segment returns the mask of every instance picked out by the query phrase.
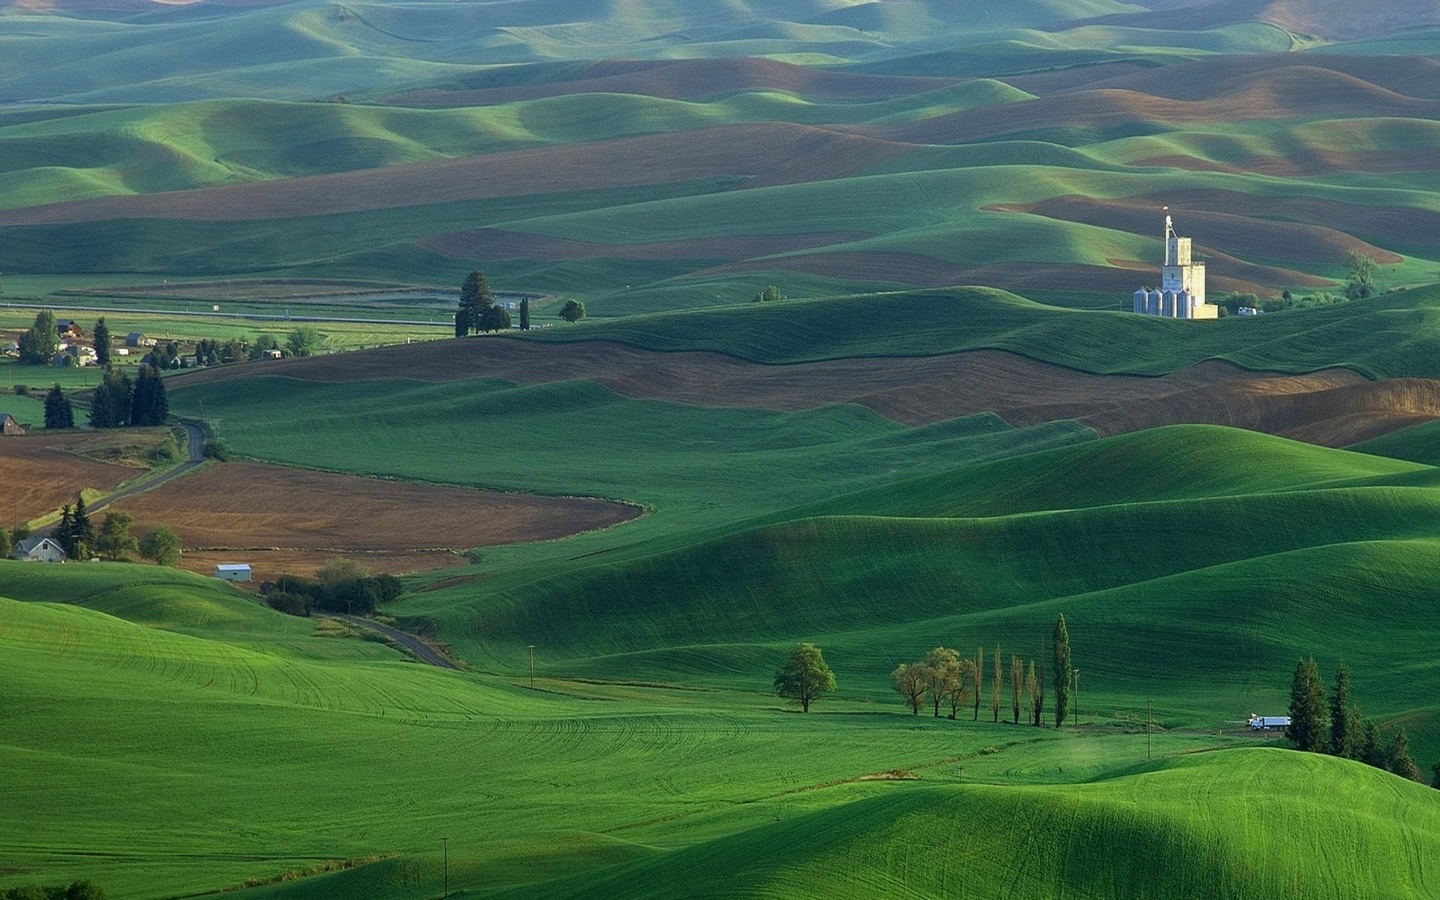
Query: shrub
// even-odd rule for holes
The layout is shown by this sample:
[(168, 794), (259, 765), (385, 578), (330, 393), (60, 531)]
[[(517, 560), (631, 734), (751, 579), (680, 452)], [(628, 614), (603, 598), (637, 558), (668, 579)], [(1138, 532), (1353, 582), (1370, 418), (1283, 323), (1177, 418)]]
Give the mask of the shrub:
[(229, 461), (232, 456), (231, 451), (225, 443), (217, 439), (211, 439), (206, 441), (202, 452), (203, 458), (221, 461)]

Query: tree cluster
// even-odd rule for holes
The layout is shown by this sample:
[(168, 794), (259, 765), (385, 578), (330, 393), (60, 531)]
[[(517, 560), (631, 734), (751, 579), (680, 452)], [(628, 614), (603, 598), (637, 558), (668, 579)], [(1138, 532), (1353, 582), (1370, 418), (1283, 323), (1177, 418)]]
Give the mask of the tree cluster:
[(163, 425), (168, 415), (168, 402), (164, 385), (156, 367), (144, 363), (139, 368), (136, 381), (132, 383), (127, 373), (113, 369), (106, 371), (101, 382), (92, 395), (88, 421), (94, 428), (112, 428), (130, 426), (150, 426)]
[(19, 361), (23, 364), (50, 364), (57, 352), (58, 344), (55, 316), (50, 310), (43, 310), (37, 314), (32, 326), (22, 334), (18, 341), (19, 351)]
[(1345, 264), (1347, 279), (1345, 294), (1346, 298), (1352, 300), (1368, 298), (1378, 293), (1374, 280), (1377, 269), (1376, 262), (1359, 250), (1353, 249), (1346, 253)]
[(63, 507), (61, 519), (51, 536), (62, 548), (70, 559), (85, 559), (91, 556), (96, 546), (96, 532), (83, 495), (79, 495), (75, 504)]
[(75, 880), (68, 885), (54, 885), (50, 886), (30, 885), (11, 888), (0, 894), (0, 900), (106, 900), (106, 893), (98, 884), (89, 880)]
[[(487, 332), (508, 330), (512, 325), (508, 311), (495, 302), (486, 277), (479, 270), (473, 270), (466, 278), (463, 284), (455, 318), (455, 337), (463, 337), (475, 332)], [(528, 324), (528, 305), (524, 311), (525, 319)]]
[(386, 574), (371, 577), (359, 564), (349, 560), (339, 560), (321, 569), (313, 580), (293, 575), (282, 575), (273, 582), (261, 584), (261, 592), (272, 609), (292, 615), (308, 616), (315, 612), (337, 612), (356, 615), (368, 615), (397, 598), (402, 591), (401, 583), (393, 576)]
[(774, 285), (770, 285), (752, 298), (752, 302), (756, 303), (775, 302), (781, 301), (788, 298)]
[[(938, 646), (916, 662), (902, 664), (892, 671), (892, 685), (914, 715), (926, 706), (937, 719), (943, 707), (948, 710), (948, 719), (957, 719), (961, 709), (968, 705), (972, 708), (972, 721), (977, 721), (985, 688), (986, 653), (982, 645), (973, 659), (963, 658), (953, 649)], [(1022, 712), (1028, 724), (1038, 727), (1043, 724), (1046, 694), (1045, 662), (1041, 660), (1038, 670), (1034, 659), (1025, 664), (1019, 655), (1011, 655), (1008, 679), (1011, 696), (1010, 709), (1014, 725), (1021, 722)], [(1056, 727), (1061, 727), (1069, 716), (1075, 672), (1071, 665), (1070, 644), (1064, 618), (1061, 614), (1057, 620), (1051, 642)], [(1002, 703), (1002, 687), (1006, 680), (1002, 650), (997, 645), (991, 657), (991, 677), (989, 701), (993, 722), (998, 722)]]
[[(1327, 702), (1318, 666), (1313, 658), (1304, 658), (1297, 663), (1291, 684), (1290, 723), (1284, 734), (1302, 751), (1325, 753), (1362, 762), (1414, 781), (1423, 781), (1420, 770), (1409, 753), (1408, 735), (1402, 726), (1390, 734), (1387, 744), (1377, 721), (1364, 719), (1359, 708), (1350, 698), (1348, 669), (1343, 662), (1337, 665), (1333, 692)], [(1440, 789), (1440, 762), (1436, 762), (1436, 787)]]

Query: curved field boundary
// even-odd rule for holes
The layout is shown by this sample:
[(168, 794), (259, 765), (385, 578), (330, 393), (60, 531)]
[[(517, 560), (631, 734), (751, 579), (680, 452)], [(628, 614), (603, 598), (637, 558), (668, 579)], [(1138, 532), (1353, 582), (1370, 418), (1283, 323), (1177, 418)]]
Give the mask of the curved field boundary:
[[(1424, 379), (1371, 382), (1350, 369), (1332, 368), (1302, 375), (1250, 372), (1226, 362), (1211, 361), (1160, 377), (1088, 374), (1004, 351), (981, 350), (930, 357), (861, 358), (767, 366), (704, 351), (653, 352), (605, 340), (552, 345), (520, 340), (470, 340), (399, 347), (268, 364), (263, 373), (326, 383), (402, 378), (441, 382), (485, 377), (534, 384), (579, 379), (593, 380), (628, 398), (663, 400), (710, 407), (745, 407), (798, 411), (838, 403), (858, 403), (904, 425), (921, 425), (988, 411), (1018, 426), (1075, 418), (1106, 435), (1177, 423), (1232, 425), (1331, 446), (1343, 446), (1440, 416), (1440, 382)], [(189, 375), (176, 386), (246, 376), (260, 369), (231, 366)]]

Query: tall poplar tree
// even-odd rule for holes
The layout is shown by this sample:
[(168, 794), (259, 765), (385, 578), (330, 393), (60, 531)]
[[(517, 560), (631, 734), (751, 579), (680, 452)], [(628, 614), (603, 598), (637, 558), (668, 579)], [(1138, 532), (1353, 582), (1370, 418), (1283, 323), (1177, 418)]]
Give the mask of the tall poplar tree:
[(1326, 748), (1326, 706), (1323, 688), (1317, 665), (1313, 657), (1299, 660), (1292, 680), (1291, 699), (1289, 710), (1291, 722), (1284, 735), (1295, 742), (1297, 750), (1323, 753)]
[(991, 694), (992, 722), (998, 723), (998, 716), (1001, 703), (1002, 663), (1001, 656), (1001, 649), (998, 644), (994, 650), (992, 675)]
[(1017, 655), (1012, 654), (1010, 668), (1013, 724), (1018, 725), (1021, 709), (1021, 698), (1024, 680), (1022, 659)]
[(1072, 672), (1070, 646), (1063, 613), (1058, 616), (1053, 635), (1053, 651), (1055, 699), (1055, 719), (1057, 728), (1062, 727), (1069, 711)]
[(1041, 683), (1036, 676), (1034, 659), (1029, 662), (1025, 677), (1024, 686), (1029, 708), (1030, 725), (1039, 727), (1043, 700)]
[(972, 721), (978, 721), (978, 715), (983, 688), (985, 655), (983, 645), (978, 647), (974, 665), (975, 694), (973, 704), (973, 710)]
[(111, 360), (111, 336), (105, 319), (102, 315), (96, 323), (93, 330), (93, 342), (98, 365), (102, 367), (109, 367)]
[(530, 318), (529, 297), (522, 297), (519, 309), (519, 330), (526, 331), (530, 330)]

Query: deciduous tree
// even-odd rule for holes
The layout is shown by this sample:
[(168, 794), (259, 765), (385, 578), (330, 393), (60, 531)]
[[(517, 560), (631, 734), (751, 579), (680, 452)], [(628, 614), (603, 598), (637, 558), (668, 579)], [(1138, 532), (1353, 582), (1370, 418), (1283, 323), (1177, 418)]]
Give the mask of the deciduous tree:
[(1034, 660), (1031, 660), (1026, 671), (1024, 684), (1029, 710), (1030, 724), (1037, 727), (1041, 724), (1041, 717), (1043, 709), (1043, 695), (1040, 681), (1036, 676)]
[(775, 285), (769, 285), (754, 297), (752, 302), (758, 303), (771, 302), (775, 302), (787, 299)]
[(1326, 703), (1318, 668), (1313, 657), (1299, 660), (1292, 681), (1289, 711), (1291, 721), (1284, 735), (1295, 743), (1298, 750), (1324, 753), (1326, 746)]
[(139, 544), (132, 535), (130, 530), (134, 520), (132, 516), (124, 512), (117, 511), (107, 513), (96, 538), (95, 551), (110, 561), (118, 561), (139, 550)]
[(327, 337), (312, 326), (306, 325), (301, 325), (288, 334), (286, 340), (286, 347), (293, 357), (305, 357), (318, 354), (323, 351), (327, 343)]
[(894, 688), (905, 700), (914, 715), (918, 715), (919, 708), (924, 703), (927, 687), (930, 681), (930, 677), (924, 666), (919, 664), (900, 664), (892, 673), (892, 681)]
[(1063, 726), (1069, 710), (1072, 672), (1070, 645), (1063, 613), (1058, 615), (1053, 634), (1053, 673), (1055, 692), (1055, 719), (1057, 728)]
[(153, 529), (140, 540), (138, 547), (141, 556), (160, 565), (173, 567), (178, 563), (181, 555), (181, 542), (177, 534), (167, 526), (161, 525)]
[(586, 317), (586, 309), (583, 302), (575, 299), (569, 299), (564, 305), (559, 314), (562, 319), (572, 323), (580, 321)]
[(1349, 300), (1363, 299), (1374, 296), (1377, 292), (1374, 282), (1376, 267), (1375, 261), (1359, 250), (1353, 249), (1346, 253), (1345, 262), (1347, 281), (1345, 295)]
[(1013, 723), (1018, 725), (1021, 712), (1021, 697), (1024, 683), (1023, 666), (1021, 658), (1017, 655), (1011, 654), (1010, 673)]
[[(961, 684), (960, 661), (957, 652), (949, 648), (937, 647), (928, 653), (916, 667), (924, 672), (927, 679), (926, 690), (932, 698), (934, 717), (938, 718), (942, 699), (949, 697)], [(955, 707), (952, 706), (951, 719), (955, 718)]]
[(50, 364), (57, 352), (58, 342), (55, 317), (52, 311), (43, 310), (37, 314), (32, 327), (22, 334), (18, 341), (19, 353), (19, 362), (26, 364)]
[(479, 323), (479, 330), (486, 332), (503, 331), (508, 330), (511, 326), (511, 318), (507, 310), (501, 305), (493, 303), (481, 309)]
[(1001, 655), (1001, 647), (997, 645), (994, 652), (993, 661), (993, 668), (991, 682), (991, 695), (992, 723), (998, 723), (998, 716), (1001, 703), (1002, 666)]
[(836, 683), (833, 673), (824, 660), (820, 649), (811, 643), (800, 643), (792, 651), (787, 661), (775, 674), (773, 684), (777, 695), (801, 703), (802, 711), (807, 713), (811, 702), (824, 694), (835, 691)]

